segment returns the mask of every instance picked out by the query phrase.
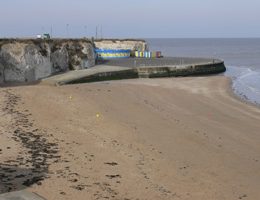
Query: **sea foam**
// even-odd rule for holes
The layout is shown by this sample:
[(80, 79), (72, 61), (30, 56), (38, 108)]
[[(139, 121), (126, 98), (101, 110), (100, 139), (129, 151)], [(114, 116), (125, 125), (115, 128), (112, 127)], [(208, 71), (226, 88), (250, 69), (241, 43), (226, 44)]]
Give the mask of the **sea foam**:
[(249, 101), (256, 104), (260, 105), (260, 71), (253, 70), (249, 68), (245, 67), (240, 67), (228, 66), (225, 75), (232, 78), (233, 82), (232, 86), (235, 93), (245, 100)]

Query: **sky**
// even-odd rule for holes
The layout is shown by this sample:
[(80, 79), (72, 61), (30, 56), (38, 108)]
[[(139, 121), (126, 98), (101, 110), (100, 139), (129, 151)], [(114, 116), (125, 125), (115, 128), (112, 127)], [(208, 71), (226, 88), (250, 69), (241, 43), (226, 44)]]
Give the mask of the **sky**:
[(38, 34), (49, 33), (54, 37), (91, 37), (96, 35), (97, 28), (98, 37), (109, 38), (231, 38), (254, 37), (260, 37), (260, 0), (91, 0), (0, 0), (0, 37), (34, 37)]

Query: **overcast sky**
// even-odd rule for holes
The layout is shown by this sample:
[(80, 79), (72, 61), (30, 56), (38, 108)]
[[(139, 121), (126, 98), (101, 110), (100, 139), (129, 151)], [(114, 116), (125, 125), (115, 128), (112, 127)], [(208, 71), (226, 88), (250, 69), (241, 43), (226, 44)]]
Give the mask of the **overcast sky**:
[(143, 38), (172, 38), (235, 37), (260, 37), (260, 0), (90, 0), (0, 0), (0, 37), (28, 37), (45, 32), (51, 32), (51, 26), (54, 37), (72, 37), (95, 36), (96, 25), (100, 36), (102, 26), (103, 37), (110, 37), (128, 38), (132, 37)]

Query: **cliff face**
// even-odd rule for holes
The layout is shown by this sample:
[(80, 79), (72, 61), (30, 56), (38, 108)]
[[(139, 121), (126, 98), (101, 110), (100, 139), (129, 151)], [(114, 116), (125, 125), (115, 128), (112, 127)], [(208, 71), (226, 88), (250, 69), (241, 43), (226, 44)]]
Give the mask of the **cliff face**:
[(129, 49), (133, 51), (137, 50), (138, 51), (144, 51), (148, 49), (147, 43), (143, 40), (132, 40), (128, 39), (124, 40), (110, 39), (105, 39), (101, 40), (95, 40), (94, 43), (96, 47), (96, 48), (103, 49)]
[(29, 82), (38, 80), (42, 78), (50, 76), (57, 73), (66, 71), (71, 70), (76, 70), (91, 67), (95, 65), (95, 58), (93, 46), (91, 42), (87, 40), (82, 39), (74, 40), (68, 40), (62, 39), (58, 40), (25, 40), (5, 39), (0, 41), (0, 83), (7, 82)]

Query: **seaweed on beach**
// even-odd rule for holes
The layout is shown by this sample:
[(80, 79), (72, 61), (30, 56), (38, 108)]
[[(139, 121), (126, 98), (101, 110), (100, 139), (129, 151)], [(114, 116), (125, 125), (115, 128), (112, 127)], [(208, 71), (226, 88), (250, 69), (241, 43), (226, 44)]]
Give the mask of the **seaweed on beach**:
[(19, 190), (30, 186), (34, 184), (40, 185), (43, 180), (48, 177), (48, 170), (50, 162), (56, 162), (59, 157), (58, 152), (58, 148), (57, 144), (49, 142), (46, 137), (47, 135), (45, 132), (39, 129), (35, 128), (33, 122), (31, 122), (29, 117), (31, 114), (27, 110), (23, 112), (19, 111), (16, 107), (21, 101), (21, 97), (18, 96), (12, 93), (11, 90), (5, 90), (5, 105), (2, 109), (5, 115), (8, 115), (12, 117), (12, 122), (9, 128), (12, 135), (12, 139), (17, 142), (20, 143), (24, 150), (19, 152), (15, 160), (8, 160), (0, 164), (0, 193), (2, 193)]

